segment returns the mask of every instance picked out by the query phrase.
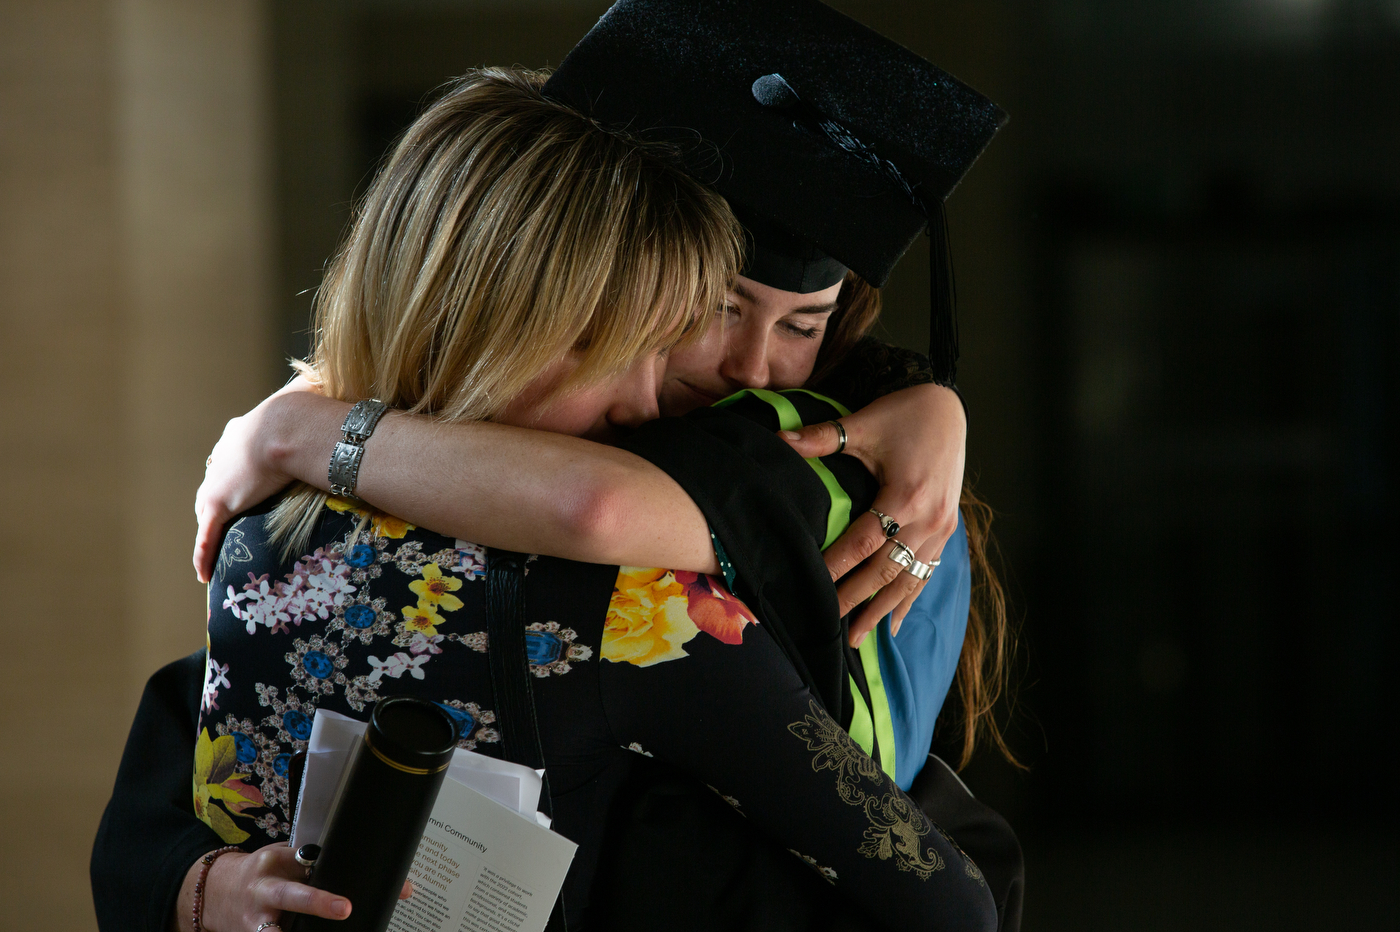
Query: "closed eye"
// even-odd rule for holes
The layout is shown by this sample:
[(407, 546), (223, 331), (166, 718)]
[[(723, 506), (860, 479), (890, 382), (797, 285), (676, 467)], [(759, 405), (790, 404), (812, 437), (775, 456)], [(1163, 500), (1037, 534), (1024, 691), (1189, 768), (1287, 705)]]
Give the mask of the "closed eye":
[(791, 334), (806, 339), (814, 339), (820, 336), (823, 332), (823, 328), (814, 326), (812, 327), (805, 327), (789, 322), (784, 322), (781, 326)]

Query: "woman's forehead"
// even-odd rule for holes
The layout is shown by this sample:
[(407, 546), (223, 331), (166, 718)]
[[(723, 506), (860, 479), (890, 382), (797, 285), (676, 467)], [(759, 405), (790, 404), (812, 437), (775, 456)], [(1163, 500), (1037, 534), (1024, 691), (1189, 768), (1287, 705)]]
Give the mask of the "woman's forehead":
[(784, 315), (792, 313), (818, 315), (828, 314), (836, 309), (841, 282), (817, 292), (805, 293), (785, 291), (760, 283), (740, 275), (731, 282), (730, 291), (741, 300), (766, 310), (779, 311)]

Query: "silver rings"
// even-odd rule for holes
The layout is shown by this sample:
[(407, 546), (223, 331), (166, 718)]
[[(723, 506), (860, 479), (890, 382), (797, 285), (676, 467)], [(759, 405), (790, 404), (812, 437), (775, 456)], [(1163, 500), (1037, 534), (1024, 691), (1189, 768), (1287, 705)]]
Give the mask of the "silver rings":
[(903, 570), (912, 575), (921, 582), (925, 581), (931, 576), (938, 560), (931, 564), (922, 563), (917, 560)]
[(839, 454), (843, 452), (847, 444), (847, 434), (843, 425), (838, 420), (832, 420), (825, 423), (831, 424), (836, 428), (839, 438), (839, 444), (837, 450), (831, 455)]
[(899, 541), (892, 538), (890, 540), (894, 547), (888, 558), (902, 567), (903, 571), (912, 575), (921, 582), (926, 581), (942, 560), (935, 560), (930, 563), (920, 562), (911, 548)]
[(872, 508), (868, 511), (878, 518), (887, 539), (892, 538), (898, 533), (901, 527), (899, 523), (889, 516)]
[(276, 921), (267, 921), (258, 925), (256, 932), (263, 932), (263, 930), (270, 928), (277, 928), (281, 932), (281, 927)]
[(892, 538), (890, 540), (893, 546), (892, 552), (888, 555), (888, 559), (896, 563), (906, 570), (912, 565), (918, 563), (917, 558), (914, 551), (906, 545), (899, 541)]

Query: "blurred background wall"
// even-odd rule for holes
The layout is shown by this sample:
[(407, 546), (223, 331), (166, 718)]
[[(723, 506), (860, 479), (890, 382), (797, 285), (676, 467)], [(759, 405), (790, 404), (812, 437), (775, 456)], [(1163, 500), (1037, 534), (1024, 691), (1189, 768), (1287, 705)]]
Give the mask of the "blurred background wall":
[[(968, 467), (1000, 514), (998, 530), (1024, 640), (1011, 739), (1029, 772), (982, 755), (965, 775), (1021, 832), (1028, 859), (1026, 930), (1392, 929), (1397, 908), (1394, 777), (1400, 309), (1400, 0), (842, 0), (835, 5), (945, 67), (1007, 107), (1013, 119), (950, 202), (964, 333), (961, 383), (972, 409)], [(437, 86), (473, 64), (554, 65), (606, 7), (602, 0), (7, 0), (0, 4), (0, 424), (0, 569), (9, 655), (0, 684), (0, 928), (92, 929), (86, 856), (142, 684), (156, 667), (201, 645), (204, 595), (189, 566), (193, 493), (220, 427), (284, 378), (284, 357), (304, 352), (310, 293), (378, 156)], [(927, 270), (915, 249), (888, 287), (887, 335), (911, 347), (924, 344)]]

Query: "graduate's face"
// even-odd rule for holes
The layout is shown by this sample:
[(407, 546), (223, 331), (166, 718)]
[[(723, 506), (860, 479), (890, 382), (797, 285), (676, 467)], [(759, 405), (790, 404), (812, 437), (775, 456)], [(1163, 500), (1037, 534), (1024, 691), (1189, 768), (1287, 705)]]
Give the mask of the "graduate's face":
[(715, 320), (704, 337), (692, 345), (672, 352), (666, 364), (660, 404), (662, 413), (672, 417), (705, 406), (744, 388), (793, 388), (802, 386), (811, 375), (831, 313), (835, 310), (841, 283), (811, 294), (781, 291), (740, 276), (732, 284), (723, 316)]
[(659, 416), (658, 393), (665, 362), (665, 354), (655, 353), (638, 361), (630, 368), (615, 378), (551, 397), (551, 393), (568, 379), (578, 365), (578, 360), (573, 354), (547, 368), (495, 419), (500, 423), (573, 435), (601, 442), (615, 442), (627, 431)]

